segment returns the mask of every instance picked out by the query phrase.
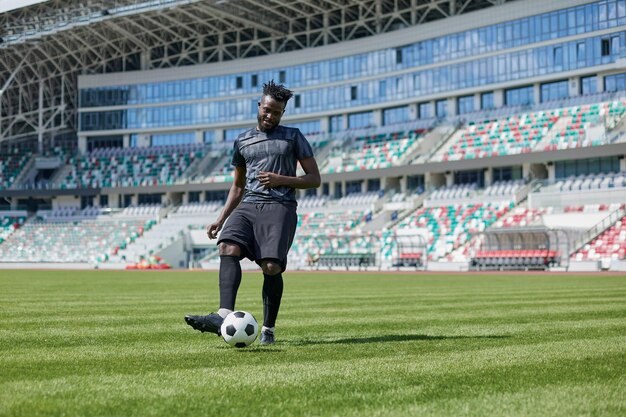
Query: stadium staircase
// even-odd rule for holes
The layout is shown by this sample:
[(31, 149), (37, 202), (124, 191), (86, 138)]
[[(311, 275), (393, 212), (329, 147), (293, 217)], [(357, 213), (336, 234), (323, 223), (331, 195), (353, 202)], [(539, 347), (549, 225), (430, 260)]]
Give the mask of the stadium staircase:
[(610, 265), (611, 260), (624, 260), (626, 256), (626, 206), (622, 205), (616, 209), (608, 213), (606, 217), (599, 222), (572, 243), (570, 254), (572, 260), (579, 261), (593, 260), (602, 262), (602, 268), (607, 269)]

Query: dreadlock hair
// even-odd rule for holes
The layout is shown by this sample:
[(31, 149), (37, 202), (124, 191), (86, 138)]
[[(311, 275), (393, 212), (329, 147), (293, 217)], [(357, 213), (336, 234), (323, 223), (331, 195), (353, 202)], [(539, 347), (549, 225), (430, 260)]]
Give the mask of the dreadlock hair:
[(276, 101), (284, 103), (286, 105), (288, 101), (293, 95), (293, 91), (289, 90), (282, 84), (275, 84), (273, 79), (267, 83), (263, 84), (263, 95), (272, 97)]

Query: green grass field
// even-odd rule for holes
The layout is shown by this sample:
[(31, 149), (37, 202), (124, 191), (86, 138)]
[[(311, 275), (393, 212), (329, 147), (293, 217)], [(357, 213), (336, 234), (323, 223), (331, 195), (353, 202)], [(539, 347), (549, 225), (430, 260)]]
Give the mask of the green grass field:
[[(626, 275), (475, 275), (286, 273), (283, 304), (277, 330), (276, 346), (233, 349), (216, 336), (194, 331), (182, 321), (185, 314), (210, 312), (218, 302), (216, 273), (210, 272), (7, 271), (0, 271), (0, 416), (392, 416), (626, 416)], [(236, 307), (250, 311), (260, 320), (263, 312), (260, 300), (261, 277), (256, 273), (245, 273)]]

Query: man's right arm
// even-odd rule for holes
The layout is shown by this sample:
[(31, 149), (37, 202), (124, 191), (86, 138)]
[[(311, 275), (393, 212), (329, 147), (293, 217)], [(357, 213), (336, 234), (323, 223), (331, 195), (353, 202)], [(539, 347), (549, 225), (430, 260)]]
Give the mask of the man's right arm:
[(218, 233), (222, 228), (225, 221), (230, 215), (235, 208), (239, 205), (244, 195), (246, 176), (246, 166), (235, 166), (234, 171), (234, 179), (228, 194), (227, 200), (223, 209), (216, 221), (207, 227), (207, 234), (210, 239), (215, 239)]

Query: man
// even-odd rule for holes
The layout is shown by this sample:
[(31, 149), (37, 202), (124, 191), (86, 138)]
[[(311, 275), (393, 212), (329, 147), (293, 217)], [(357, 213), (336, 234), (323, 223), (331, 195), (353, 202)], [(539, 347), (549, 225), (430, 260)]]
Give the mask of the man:
[[(311, 146), (298, 129), (279, 126), (287, 104), (293, 93), (281, 84), (277, 85), (272, 81), (263, 85), (263, 95), (258, 105), (257, 126), (240, 134), (235, 141), (232, 162), (234, 169), (234, 179), (224, 207), (216, 221), (206, 228), (209, 239), (215, 239), (224, 225), (218, 241), (220, 260), (219, 278), (220, 306), (218, 311), (205, 316), (187, 315), (184, 320), (194, 329), (219, 335), (223, 319), (235, 309), (235, 302), (242, 275), (240, 260), (246, 257), (260, 265), (264, 278), (262, 293), (264, 312), (260, 343), (266, 346), (275, 342), (275, 324), (280, 306), (283, 290), (282, 274), (286, 269), (287, 255), (294, 238), (297, 222), (295, 190), (320, 187), (321, 179)], [(298, 161), (305, 174), (299, 177), (295, 175)]]

